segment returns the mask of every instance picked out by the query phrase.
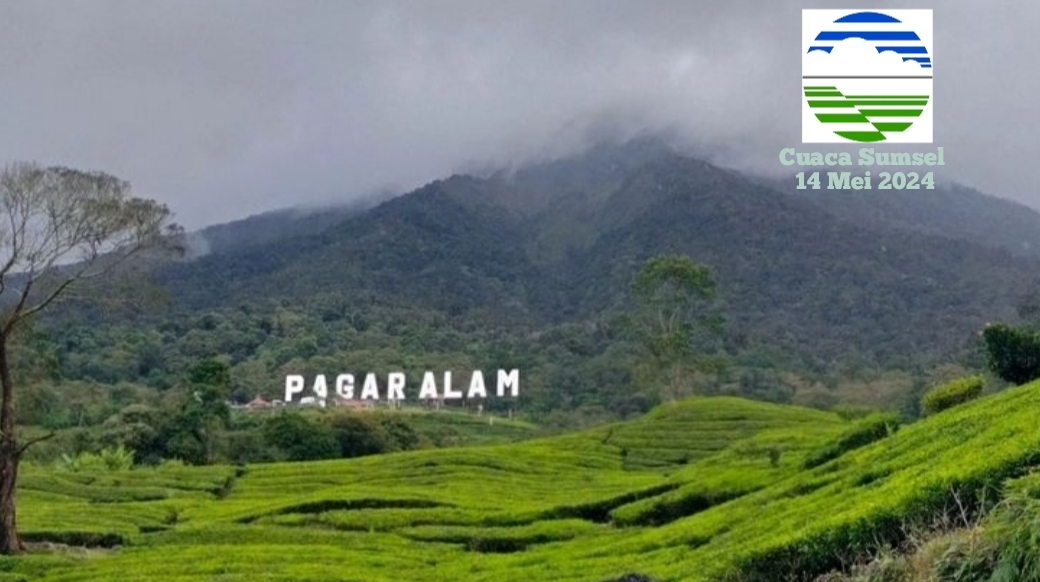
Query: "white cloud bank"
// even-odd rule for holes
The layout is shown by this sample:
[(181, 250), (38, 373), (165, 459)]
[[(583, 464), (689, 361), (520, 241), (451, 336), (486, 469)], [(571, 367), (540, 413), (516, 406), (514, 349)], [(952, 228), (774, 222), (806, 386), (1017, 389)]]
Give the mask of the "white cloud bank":
[[(931, 69), (922, 69), (916, 60), (903, 61), (904, 56), (892, 51), (877, 52), (876, 43), (859, 38), (849, 38), (834, 44), (834, 48), (829, 53), (817, 50), (808, 53), (803, 60), (803, 75), (819, 76), (840, 75), (865, 75), (906, 76), (928, 74)], [(831, 43), (819, 41), (813, 46), (825, 46)], [(887, 45), (904, 43), (884, 43)], [(926, 56), (924, 55), (904, 55), (908, 56)]]

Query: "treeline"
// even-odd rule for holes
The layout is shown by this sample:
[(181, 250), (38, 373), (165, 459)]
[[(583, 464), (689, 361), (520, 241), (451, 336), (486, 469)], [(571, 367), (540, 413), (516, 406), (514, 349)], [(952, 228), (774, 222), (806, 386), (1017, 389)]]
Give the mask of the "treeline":
[[(229, 365), (219, 360), (207, 359), (191, 367), (175, 386), (161, 392), (145, 388), (134, 390), (126, 384), (109, 389), (118, 394), (91, 409), (82, 406), (83, 415), (67, 426), (42, 426), (55, 432), (56, 437), (32, 449), (29, 458), (44, 462), (80, 455), (93, 455), (116, 451), (129, 451), (134, 464), (154, 464), (173, 459), (190, 464), (245, 463), (348, 458), (421, 448), (456, 445), (467, 441), (467, 432), (484, 423), (476, 420), (467, 426), (451, 427), (451, 418), (435, 419), (421, 424), (412, 420), (423, 416), (399, 411), (287, 408), (250, 411), (234, 411), (227, 401), (232, 385)], [(496, 438), (509, 440), (515, 427), (502, 418)], [(125, 406), (113, 412), (120, 399)], [(66, 416), (51, 420), (70, 420)]]
[[(891, 370), (864, 356), (852, 354), (824, 366), (773, 347), (741, 345), (727, 328), (713, 347), (713, 369), (684, 375), (678, 394), (671, 394), (668, 382), (649, 373), (646, 348), (620, 318), (608, 317), (583, 323), (564, 323), (543, 327), (519, 324), (503, 328), (483, 321), (476, 315), (453, 317), (442, 312), (378, 305), (352, 305), (329, 295), (305, 303), (269, 302), (192, 314), (170, 313), (163, 317), (106, 325), (66, 319), (58, 327), (51, 326), (24, 340), (18, 361), (31, 381), (19, 396), (18, 422), (54, 430), (99, 425), (131, 404), (148, 403), (159, 411), (176, 407), (184, 370), (210, 357), (228, 365), (230, 381), (227, 399), (234, 403), (246, 403), (259, 395), (267, 399), (283, 398), (286, 374), (303, 374), (310, 382), (316, 374), (406, 371), (410, 386), (417, 386), (424, 370), (456, 370), (458, 378), (468, 377), (468, 370), (520, 369), (521, 385), (519, 400), (493, 398), (481, 403), (491, 412), (506, 413), (510, 407), (516, 414), (540, 424), (569, 428), (642, 414), (666, 398), (687, 394), (729, 394), (761, 400), (829, 408), (853, 402), (906, 410), (911, 417), (922, 389), (936, 378), (926, 363), (907, 370)], [(951, 376), (982, 367), (980, 346), (974, 346)], [(476, 402), (447, 403), (475, 410)]]
[[(231, 366), (227, 354), (185, 366), (186, 372), (177, 374), (164, 362), (149, 371), (149, 384), (121, 380), (110, 385), (90, 380), (60, 380), (60, 360), (44, 349), (50, 344), (37, 337), (18, 346), (26, 352), (19, 374), (50, 372), (50, 381), (32, 383), (19, 402), (20, 423), (58, 432), (59, 437), (32, 450), (36, 459), (53, 459), (61, 455), (124, 448), (132, 452), (136, 464), (153, 464), (167, 458), (198, 464), (351, 457), (460, 443), (414, 424), (415, 415), (392, 411), (351, 412), (344, 409), (280, 409), (234, 414), (229, 403), (252, 398), (235, 370), (250, 370), (249, 358)], [(515, 361), (516, 366), (556, 364), (552, 380), (555, 393), (528, 391), (523, 396), (532, 411), (542, 411), (548, 428), (574, 428), (613, 417), (594, 415), (592, 406), (606, 406), (613, 387), (615, 418), (642, 414), (669, 394), (630, 391), (642, 381), (639, 363), (647, 357), (629, 337), (590, 327), (585, 329), (568, 328), (537, 337), (547, 348), (546, 361)], [(1008, 383), (1023, 383), (1040, 377), (1040, 334), (1036, 326), (999, 323), (988, 326), (980, 338), (981, 364)], [(781, 376), (762, 371), (738, 371), (725, 367), (696, 378), (693, 390), (703, 394), (734, 392), (763, 399), (790, 400), (790, 389)], [(917, 381), (909, 397), (915, 406), (903, 406), (904, 418), (914, 418), (980, 395), (982, 377), (975, 376), (926, 392), (927, 383)], [(305, 367), (321, 354), (312, 354), (311, 359), (288, 358), (287, 365)], [(124, 335), (124, 350), (149, 335)], [(216, 324), (209, 332), (218, 332), (220, 319), (208, 313), (199, 320)], [(453, 359), (427, 365), (460, 365), (459, 353)], [(181, 337), (189, 337), (194, 327), (184, 324)], [(371, 351), (394, 353), (390, 345)], [(294, 324), (306, 327), (306, 319), (300, 318)], [(664, 370), (666, 361), (652, 361)], [(658, 352), (659, 359), (669, 355), (666, 350)], [(394, 365), (392, 355), (383, 365)]]

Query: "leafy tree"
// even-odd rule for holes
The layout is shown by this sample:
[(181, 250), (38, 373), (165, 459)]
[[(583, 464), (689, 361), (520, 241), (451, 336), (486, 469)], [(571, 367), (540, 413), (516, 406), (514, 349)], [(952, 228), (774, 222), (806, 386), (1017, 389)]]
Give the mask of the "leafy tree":
[(215, 437), (217, 432), (228, 423), (231, 413), (226, 401), (230, 394), (230, 372), (227, 363), (214, 359), (207, 359), (192, 367), (187, 374), (187, 392), (184, 396), (181, 413), (175, 423), (174, 431), (193, 438), (197, 441), (199, 448), (192, 447), (188, 450), (201, 452), (201, 458), (195, 460), (202, 463), (212, 463)]
[(164, 444), (160, 438), (160, 429), (163, 423), (163, 415), (158, 409), (142, 404), (131, 404), (105, 421), (103, 425), (102, 442), (109, 446), (123, 446), (134, 452), (136, 462), (158, 462), (166, 452)]
[(340, 455), (345, 458), (350, 458), (376, 454), (388, 451), (391, 447), (389, 441), (390, 437), (384, 427), (374, 421), (369, 417), (351, 413), (335, 414), (329, 418), (328, 424), (334, 432), (340, 451)]
[(214, 397), (218, 396), (229, 388), (231, 382), (229, 365), (217, 359), (207, 359), (190, 369), (188, 373), (188, 380), (191, 385), (214, 392)]
[(340, 448), (335, 432), (326, 424), (314, 421), (299, 412), (284, 411), (269, 418), (262, 429), (265, 441), (283, 452), (289, 460), (296, 461), (327, 459), (340, 457)]
[(93, 281), (112, 281), (113, 276), (133, 272), (131, 259), (146, 256), (145, 251), (165, 246), (181, 230), (168, 222), (171, 214), (167, 207), (151, 200), (130, 197), (128, 183), (103, 173), (79, 171), (60, 167), (43, 168), (33, 164), (19, 163), (0, 170), (0, 357), (0, 546), (0, 552), (8, 554), (22, 551), (24, 547), (17, 532), (15, 497), (19, 460), (30, 445), (54, 433), (20, 443), (15, 424), (16, 383), (9, 349), (18, 334), (35, 315)]
[(1029, 327), (1015, 327), (1001, 323), (986, 326), (983, 332), (989, 368), (1002, 379), (1017, 385), (1026, 383), (1040, 377), (1040, 333)]
[(710, 370), (716, 362), (703, 353), (712, 348), (712, 342), (721, 337), (724, 320), (709, 307), (718, 296), (716, 283), (710, 269), (706, 266), (695, 263), (684, 255), (667, 255), (649, 259), (633, 279), (632, 292), (637, 302), (636, 308), (627, 320), (649, 355), (651, 368), (664, 377), (666, 396), (676, 399), (686, 394), (690, 371)]
[(385, 432), (390, 450), (411, 450), (420, 446), (421, 438), (412, 425), (399, 416), (393, 415), (384, 417), (379, 420), (379, 427)]

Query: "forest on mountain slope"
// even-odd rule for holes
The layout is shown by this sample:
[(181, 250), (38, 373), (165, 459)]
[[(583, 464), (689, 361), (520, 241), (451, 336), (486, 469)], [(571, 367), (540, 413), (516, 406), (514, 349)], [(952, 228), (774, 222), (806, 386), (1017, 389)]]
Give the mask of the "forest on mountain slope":
[[(978, 332), (986, 321), (1016, 319), (1018, 307), (1037, 286), (1040, 260), (1009, 250), (1009, 241), (992, 237), (1008, 203), (962, 190), (903, 192), (901, 196), (933, 200), (911, 225), (894, 223), (893, 215), (907, 216), (890, 196), (859, 202), (842, 211), (842, 194), (825, 199), (793, 193), (680, 153), (653, 139), (597, 146), (584, 154), (486, 176), (452, 176), (376, 205), (354, 204), (316, 212), (279, 212), (207, 229), (209, 254), (157, 269), (152, 275), (166, 301), (137, 312), (111, 312), (72, 304), (40, 323), (37, 338), (26, 340), (38, 378), (21, 407), (22, 422), (69, 427), (101, 422), (129, 404), (146, 400), (157, 405), (189, 366), (210, 357), (229, 364), (234, 400), (281, 396), (286, 373), (326, 373), (521, 368), (524, 378), (518, 412), (538, 421), (572, 426), (644, 412), (661, 399), (658, 387), (643, 380), (640, 349), (621, 322), (632, 303), (630, 283), (639, 266), (653, 256), (678, 253), (710, 268), (717, 279), (726, 332), (714, 349), (720, 368), (688, 379), (687, 393), (737, 395), (824, 407), (851, 405), (892, 408), (914, 417), (921, 391), (933, 381), (981, 367)], [(1021, 212), (1015, 227), (1022, 236), (1040, 231), (1040, 215)], [(873, 201), (878, 206), (871, 219), (860, 219), (861, 207)], [(991, 213), (964, 212), (965, 199)]]

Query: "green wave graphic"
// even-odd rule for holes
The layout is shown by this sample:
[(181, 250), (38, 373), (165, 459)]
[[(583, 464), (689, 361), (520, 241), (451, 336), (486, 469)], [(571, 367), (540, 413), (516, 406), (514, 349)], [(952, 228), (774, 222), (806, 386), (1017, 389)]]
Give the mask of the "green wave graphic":
[(808, 103), (818, 120), (825, 124), (842, 124), (859, 123), (864, 125), (863, 130), (834, 130), (835, 134), (849, 140), (859, 142), (877, 142), (886, 140), (886, 133), (896, 133), (904, 131), (912, 125), (913, 121), (906, 119), (919, 117), (928, 103), (929, 95), (844, 95), (834, 86), (804, 86), (803, 90)]

